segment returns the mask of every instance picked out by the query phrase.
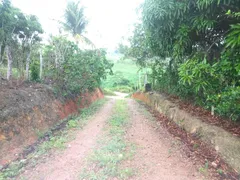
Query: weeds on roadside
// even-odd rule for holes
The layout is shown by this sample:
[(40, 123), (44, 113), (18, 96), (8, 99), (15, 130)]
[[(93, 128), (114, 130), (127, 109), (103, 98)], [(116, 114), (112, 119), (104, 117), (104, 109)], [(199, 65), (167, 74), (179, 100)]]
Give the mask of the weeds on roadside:
[(116, 95), (112, 90), (105, 88), (103, 90), (104, 95), (109, 96), (116, 96)]
[(209, 165), (208, 161), (206, 161), (204, 167), (200, 167), (199, 170), (199, 172), (205, 175), (207, 175), (209, 167)]
[[(132, 156), (132, 154), (134, 151), (131, 145), (130, 145), (125, 141), (124, 137), (128, 123), (128, 119), (129, 119), (127, 111), (126, 101), (122, 100), (118, 100), (114, 108), (112, 117), (108, 120), (108, 129), (106, 133), (98, 142), (99, 148), (95, 150), (93, 154), (89, 157), (87, 166), (80, 175), (80, 179), (103, 180), (111, 178), (125, 179), (133, 175), (134, 171), (128, 168), (122, 168), (120, 163)], [(132, 152), (127, 154), (127, 149), (132, 149), (128, 152)]]

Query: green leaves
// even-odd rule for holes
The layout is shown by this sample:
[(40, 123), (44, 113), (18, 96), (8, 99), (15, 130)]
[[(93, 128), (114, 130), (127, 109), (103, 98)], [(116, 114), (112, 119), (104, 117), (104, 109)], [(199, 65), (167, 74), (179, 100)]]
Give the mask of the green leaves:
[(235, 121), (239, 121), (240, 119), (240, 87), (231, 86), (226, 88), (220, 93), (212, 96), (209, 96), (208, 101), (211, 101), (214, 105), (217, 112), (219, 114), (223, 116), (226, 116)]
[(179, 66), (179, 73), (180, 79), (179, 83), (185, 85), (190, 86), (192, 87), (194, 92), (196, 95), (200, 95), (202, 91), (205, 94), (210, 93), (212, 89), (211, 84), (218, 80), (217, 79), (214, 75), (214, 69), (210, 67), (212, 66), (206, 62), (206, 60), (200, 62), (199, 63), (197, 58), (193, 59), (191, 59)]
[[(49, 63), (56, 63), (47, 73), (48, 78), (50, 78), (55, 82), (55, 86), (57, 90), (57, 95), (62, 95), (67, 97), (71, 96), (80, 95), (78, 94), (87, 90), (93, 90), (101, 85), (101, 80), (105, 78), (107, 74), (112, 72), (111, 68), (112, 68), (113, 64), (112, 64), (105, 58), (106, 52), (100, 49), (96, 50), (86, 50), (84, 51), (80, 50), (76, 44), (70, 41), (65, 38), (60, 36), (61, 37), (52, 37), (53, 41), (51, 45), (53, 47), (47, 47), (45, 57), (48, 53), (55, 56), (50, 56)], [(55, 62), (51, 62), (52, 58), (55, 58)]]
[(88, 22), (87, 21), (85, 16), (84, 15), (84, 8), (80, 6), (79, 2), (69, 1), (65, 10), (64, 19), (65, 19), (63, 23), (62, 21), (61, 23), (66, 31), (69, 31), (73, 36), (80, 35), (82, 34), (85, 29)]
[[(145, 0), (142, 11), (142, 26), (136, 26), (134, 36), (132, 39), (131, 49), (139, 65), (143, 67), (148, 66), (152, 68), (152, 76), (154, 85), (156, 90), (174, 94), (193, 99), (197, 103), (207, 108), (211, 107), (212, 105), (216, 107), (219, 114), (228, 116), (234, 120), (239, 119), (239, 108), (234, 104), (239, 104), (240, 68), (240, 55), (239, 51), (240, 45), (240, 7), (239, 0), (186, 0), (182, 1), (174, 0)], [(219, 95), (226, 98), (214, 98)], [(228, 95), (233, 101), (227, 101)]]
[(228, 35), (226, 39), (226, 45), (227, 43), (226, 47), (234, 48), (239, 47), (240, 47), (240, 23), (233, 25), (231, 25), (231, 31)]

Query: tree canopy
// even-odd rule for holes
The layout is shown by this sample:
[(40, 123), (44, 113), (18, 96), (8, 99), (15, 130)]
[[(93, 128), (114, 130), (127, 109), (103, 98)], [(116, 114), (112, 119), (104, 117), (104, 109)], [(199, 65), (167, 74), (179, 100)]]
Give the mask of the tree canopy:
[[(157, 84), (155, 88), (159, 90), (196, 100), (195, 102), (207, 108), (214, 106), (219, 114), (227, 116), (235, 120), (239, 119), (240, 109), (239, 101), (240, 99), (240, 93), (239, 89), (240, 83), (240, 56), (239, 52), (240, 28), (240, 0), (186, 0), (182, 1), (176, 0), (145, 0), (142, 6), (142, 24), (137, 26), (134, 35), (131, 40), (132, 55), (137, 57), (138, 63), (142, 66), (148, 66), (152, 67), (152, 75), (154, 84)], [(225, 97), (229, 97), (232, 101), (230, 104)]]
[[(93, 89), (100, 86), (101, 80), (105, 78), (108, 73), (112, 73), (111, 69), (113, 65), (106, 60), (106, 53), (103, 49), (87, 50), (81, 50), (76, 43), (68, 39), (68, 36), (64, 36), (61, 34), (57, 36), (49, 36), (49, 43), (41, 43), (41, 34), (43, 34), (43, 29), (37, 17), (33, 15), (26, 14), (19, 9), (14, 7), (9, 0), (3, 0), (0, 4), (0, 52), (1, 56), (0, 63), (0, 76), (7, 74), (8, 83), (16, 79), (23, 79), (29, 81), (36, 81), (49, 84), (53, 86), (54, 90), (57, 95), (66, 97), (78, 95), (82, 92)], [(85, 42), (89, 40), (82, 35), (86, 29), (87, 21), (84, 12), (84, 8), (78, 3), (69, 1), (65, 10), (64, 18), (64, 22), (60, 22), (66, 32), (70, 32), (73, 37), (77, 38), (79, 37), (84, 38)]]
[(85, 16), (84, 15), (84, 8), (78, 4), (80, 3), (78, 2), (70, 1), (70, 3), (69, 1), (65, 10), (63, 26), (64, 26), (65, 30), (71, 32), (74, 36), (79, 35), (81, 35), (85, 29), (88, 22)]

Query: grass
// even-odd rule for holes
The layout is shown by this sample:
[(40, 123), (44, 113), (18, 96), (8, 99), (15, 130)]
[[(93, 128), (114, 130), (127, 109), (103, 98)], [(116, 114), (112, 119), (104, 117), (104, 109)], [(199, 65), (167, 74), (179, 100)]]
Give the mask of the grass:
[(129, 119), (127, 111), (126, 101), (122, 100), (118, 100), (115, 107), (114, 106), (114, 111), (112, 117), (108, 121), (108, 127), (103, 138), (99, 139), (98, 143), (99, 147), (91, 154), (89, 158), (86, 166), (80, 175), (80, 179), (98, 180), (113, 179), (115, 178), (120, 179), (126, 179), (129, 177), (134, 175), (134, 171), (128, 168), (124, 168), (121, 163), (126, 160), (132, 157), (134, 153), (134, 146), (128, 143), (124, 138)]
[(53, 134), (51, 130), (44, 135), (41, 134), (41, 137), (43, 137), (47, 134), (50, 136), (48, 140), (44, 141), (40, 144), (38, 146), (36, 150), (32, 153), (27, 156), (26, 159), (17, 161), (10, 164), (8, 168), (1, 171), (0, 174), (0, 180), (11, 179), (17, 176), (22, 172), (23, 172), (26, 165), (28, 165), (35, 166), (42, 155), (47, 154), (49, 151), (54, 150), (64, 150), (66, 147), (66, 143), (72, 140), (73, 136), (69, 133), (69, 129), (75, 128), (80, 129), (82, 129), (88, 122), (91, 116), (97, 112), (103, 105), (107, 100), (108, 99), (103, 99), (95, 102), (87, 108), (83, 109), (80, 110), (80, 115), (75, 117), (72, 117), (66, 120), (67, 122), (66, 128), (58, 131), (57, 133)]
[(104, 95), (111, 96), (116, 96), (116, 94), (111, 90), (107, 88), (104, 88), (103, 91)]
[[(138, 74), (139, 68), (133, 60), (129, 59), (120, 60), (112, 59), (108, 59), (114, 63), (113, 70), (114, 75), (108, 75), (106, 81), (105, 79), (102, 83), (103, 90), (105, 88), (116, 91), (125, 92), (133, 91), (133, 87), (135, 87), (138, 85), (139, 77), (139, 72)], [(124, 79), (128, 81), (128, 83), (115, 86), (114, 83), (119, 82), (120, 77), (121, 78)], [(146, 69), (141, 71), (142, 75), (146, 70)], [(142, 79), (142, 83), (143, 85), (144, 80), (143, 76)]]
[(203, 175), (207, 175), (208, 173), (209, 165), (208, 161), (206, 161), (204, 166), (199, 168), (199, 172), (203, 174)]
[(224, 174), (223, 170), (222, 169), (218, 169), (217, 171), (220, 175)]
[(118, 86), (111, 89), (118, 92), (126, 93), (130, 93), (133, 92), (133, 88), (132, 88), (128, 86)]
[[(137, 85), (138, 77), (138, 72), (139, 68), (133, 63), (126, 63), (123, 61), (118, 62), (114, 63), (113, 69), (113, 73), (115, 74), (120, 72), (124, 78), (129, 80), (131, 84), (135, 85), (136, 83)], [(111, 76), (110, 74), (104, 82), (103, 80), (103, 87), (106, 88), (113, 88), (113, 84), (118, 80), (115, 79), (119, 77)]]
[[(7, 76), (7, 67), (3, 66), (0, 66), (0, 75), (4, 77), (5, 79)], [(13, 78), (17, 78), (19, 76), (18, 69), (17, 68), (13, 68), (12, 71), (13, 75), (12, 73), (13, 77)]]

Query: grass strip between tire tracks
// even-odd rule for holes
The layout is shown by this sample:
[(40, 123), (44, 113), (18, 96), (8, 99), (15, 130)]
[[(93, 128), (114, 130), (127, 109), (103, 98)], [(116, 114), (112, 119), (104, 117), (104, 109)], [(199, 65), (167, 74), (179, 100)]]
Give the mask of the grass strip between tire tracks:
[(129, 123), (129, 117), (126, 100), (117, 100), (116, 104), (113, 109), (113, 114), (107, 123), (107, 127), (104, 135), (98, 141), (97, 147), (92, 154), (88, 158), (86, 166), (80, 175), (80, 179), (97, 180), (103, 180), (115, 178), (120, 179), (126, 179), (134, 175), (134, 171), (132, 169), (123, 167), (121, 163), (126, 160), (132, 157), (134, 153), (134, 146), (126, 141), (125, 137), (127, 127)]

